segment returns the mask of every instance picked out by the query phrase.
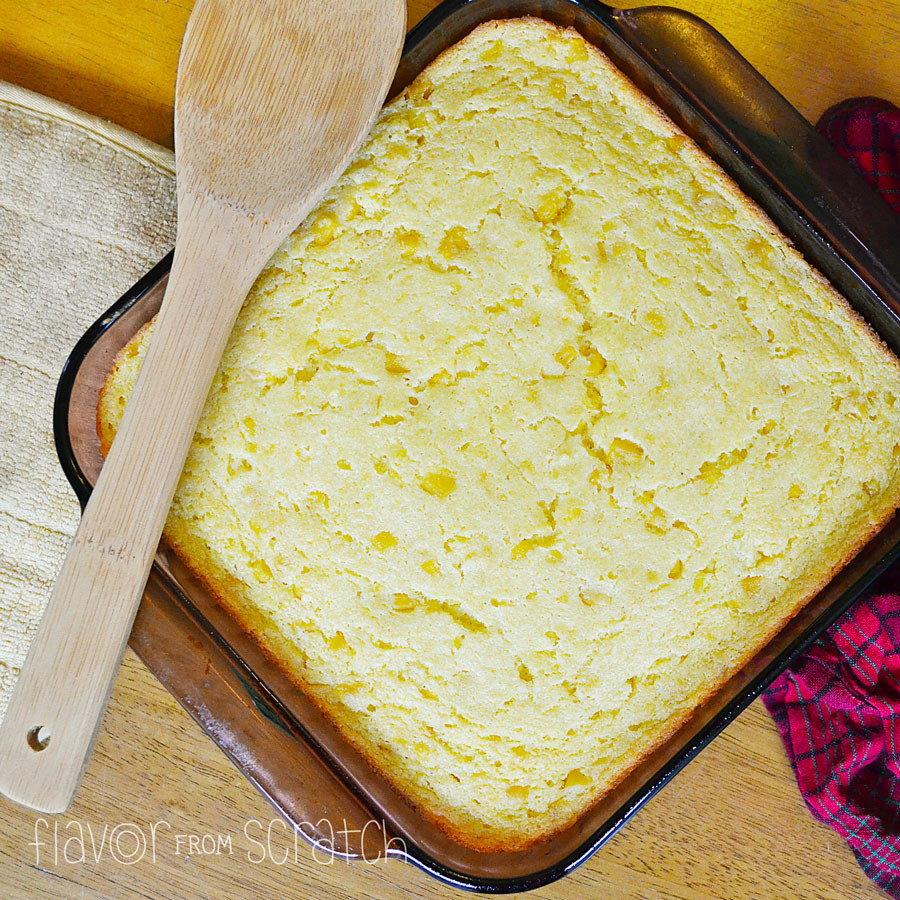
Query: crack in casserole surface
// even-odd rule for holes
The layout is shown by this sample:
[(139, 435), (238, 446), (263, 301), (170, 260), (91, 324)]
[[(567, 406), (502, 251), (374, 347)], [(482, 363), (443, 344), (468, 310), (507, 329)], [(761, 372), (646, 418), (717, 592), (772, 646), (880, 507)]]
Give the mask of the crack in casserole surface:
[[(166, 537), (286, 671), (327, 711), (351, 741), (413, 801), (455, 836), (480, 848), (520, 848), (565, 825), (601, 796), (753, 653), (846, 560), (897, 504), (900, 381), (896, 362), (838, 297), (719, 170), (594, 49), (577, 36), (532, 19), (485, 25), (438, 60), (386, 110), (346, 174), (264, 270), (242, 310), (207, 404), (168, 521)], [(107, 446), (135, 377), (149, 330), (125, 349), (103, 394), (99, 423)]]

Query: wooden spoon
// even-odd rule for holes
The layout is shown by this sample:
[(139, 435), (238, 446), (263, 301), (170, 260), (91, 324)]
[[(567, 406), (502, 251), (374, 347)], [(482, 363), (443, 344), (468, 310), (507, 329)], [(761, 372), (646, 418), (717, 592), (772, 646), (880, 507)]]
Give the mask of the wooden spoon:
[(0, 791), (13, 800), (48, 813), (63, 812), (71, 802), (92, 749), (190, 443), (235, 318), (256, 276), (272, 253), (340, 175), (375, 119), (395, 72), (405, 30), (406, 0), (198, 0), (189, 19), (180, 57), (175, 105), (178, 235), (168, 287), (145, 360), (112, 447), (65, 560), (0, 729)]

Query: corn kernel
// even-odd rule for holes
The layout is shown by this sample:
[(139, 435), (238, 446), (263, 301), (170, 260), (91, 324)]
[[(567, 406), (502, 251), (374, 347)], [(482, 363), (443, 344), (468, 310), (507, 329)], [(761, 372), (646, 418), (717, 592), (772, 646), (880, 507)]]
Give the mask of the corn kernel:
[(466, 237), (466, 230), (461, 226), (457, 226), (452, 228), (446, 233), (439, 246), (440, 252), (446, 257), (450, 258), (458, 255), (469, 249), (470, 245)]
[(603, 400), (600, 391), (592, 384), (588, 382), (585, 385), (585, 390), (586, 402), (589, 407), (595, 410), (599, 411), (603, 409)]
[(396, 414), (394, 415), (387, 415), (383, 416), (373, 424), (381, 426), (387, 426), (399, 424), (404, 418), (402, 415)]
[(577, 351), (573, 346), (568, 345), (564, 347), (554, 355), (554, 359), (563, 367), (567, 367), (574, 361), (577, 356)]
[(392, 143), (385, 152), (385, 157), (388, 159), (408, 159), (411, 154), (411, 147), (405, 143), (399, 142), (397, 143)]
[(565, 99), (567, 95), (565, 82), (560, 78), (552, 78), (549, 83), (550, 93), (557, 99), (561, 100)]
[(790, 499), (796, 499), (802, 496), (803, 491), (801, 487), (797, 484), (792, 484), (789, 490), (788, 495)]
[(348, 644), (345, 637), (341, 631), (337, 631), (333, 637), (329, 641), (329, 648), (332, 650), (338, 650), (347, 649), (349, 645)]
[[(421, 128), (426, 127), (429, 123), (429, 118), (425, 111), (420, 109), (412, 108), (407, 111), (406, 116), (406, 120), (410, 128)], [(422, 93), (423, 99), (427, 100), (431, 93), (427, 89)]]
[(374, 462), (374, 469), (376, 473), (381, 475), (386, 474), (389, 470), (389, 464), (385, 459), (381, 458)]
[(258, 559), (250, 562), (250, 567), (259, 583), (265, 583), (273, 579), (273, 573), (264, 559)]
[(671, 569), (668, 575), (669, 579), (676, 579), (681, 577), (684, 569), (682, 560), (678, 559), (675, 563)]
[(540, 222), (544, 224), (550, 223), (556, 220), (566, 205), (567, 201), (567, 197), (565, 193), (562, 189), (555, 189), (544, 196), (541, 200), (538, 206), (534, 211), (534, 217)]
[(532, 537), (523, 539), (516, 544), (512, 551), (512, 560), (519, 560), (532, 550), (536, 548), (547, 548), (551, 546), (555, 539), (555, 535), (547, 535)]
[(611, 450), (623, 454), (639, 458), (644, 455), (644, 450), (640, 445), (626, 438), (616, 437), (611, 444)]
[(317, 372), (319, 367), (318, 364), (309, 360), (305, 366), (294, 373), (294, 379), (295, 383), (304, 383), (308, 382), (314, 377)]
[(351, 464), (347, 460), (343, 459), (338, 459), (336, 462), (337, 467), (342, 470), (346, 471), (351, 469)]
[(570, 42), (570, 48), (567, 57), (568, 62), (579, 61), (586, 61), (589, 55), (585, 41), (580, 38), (573, 38)]
[(322, 213), (316, 220), (313, 225), (314, 237), (315, 244), (322, 246), (326, 245), (333, 239), (338, 223), (337, 218), (331, 213)]
[(503, 45), (501, 41), (495, 41), (486, 49), (481, 53), (481, 60), (485, 62), (493, 62), (500, 58), (502, 53)]
[(436, 472), (432, 473), (425, 476), (420, 483), (420, 487), (427, 493), (441, 499), (445, 499), (455, 491), (457, 482), (454, 474), (447, 469), (442, 469)]
[(314, 491), (310, 493), (310, 499), (317, 503), (321, 503), (327, 509), (329, 508), (330, 498), (324, 492), (318, 491)]
[(405, 364), (401, 357), (389, 351), (386, 353), (385, 368), (388, 373), (395, 374), (404, 374), (409, 372), (411, 370)]
[(581, 355), (586, 359), (588, 366), (586, 375), (591, 376), (595, 376), (601, 374), (605, 371), (607, 364), (606, 359), (595, 348), (590, 345), (586, 345), (581, 348)]
[(588, 786), (592, 784), (592, 779), (586, 775), (579, 769), (572, 769), (565, 778), (564, 785), (565, 788), (580, 787)]
[(235, 465), (232, 457), (229, 457), (229, 460), (227, 464), (227, 468), (228, 474), (232, 477), (241, 472), (250, 471), (252, 468), (247, 459), (241, 459), (239, 463)]
[(422, 243), (422, 237), (417, 231), (403, 231), (398, 234), (398, 240), (402, 248), (401, 255), (406, 258), (412, 256)]
[(414, 610), (416, 606), (415, 598), (403, 593), (395, 593), (393, 597), (393, 607), (395, 611), (402, 612), (408, 612)]
[(654, 310), (652, 310), (646, 314), (645, 319), (655, 333), (662, 333), (665, 329), (665, 323), (661, 314)]
[(434, 560), (430, 559), (421, 564), (421, 568), (428, 574), (432, 576), (436, 576), (440, 574), (440, 568), (438, 563)]
[(376, 534), (371, 541), (376, 550), (383, 551), (397, 546), (397, 539), (391, 532), (383, 531)]

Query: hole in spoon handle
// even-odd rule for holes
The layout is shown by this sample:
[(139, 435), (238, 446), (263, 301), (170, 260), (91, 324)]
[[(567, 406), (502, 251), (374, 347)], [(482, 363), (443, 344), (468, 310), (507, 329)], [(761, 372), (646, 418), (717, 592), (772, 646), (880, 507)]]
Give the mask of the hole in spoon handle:
[(29, 746), (33, 751), (39, 752), (45, 749), (49, 745), (51, 737), (50, 731), (44, 726), (36, 726), (27, 731), (26, 740)]

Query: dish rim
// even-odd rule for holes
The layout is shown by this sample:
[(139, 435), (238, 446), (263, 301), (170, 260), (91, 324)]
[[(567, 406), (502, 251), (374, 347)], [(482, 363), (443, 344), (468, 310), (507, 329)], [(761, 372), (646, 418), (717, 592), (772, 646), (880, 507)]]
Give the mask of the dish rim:
[[(507, 878), (482, 878), (449, 867), (420, 848), (405, 841), (403, 848), (390, 848), (387, 855), (411, 863), (443, 883), (464, 889), (488, 893), (508, 893), (535, 889), (563, 877), (596, 853), (626, 822), (746, 708), (777, 675), (845, 611), (885, 569), (900, 557), (900, 543), (891, 548), (771, 662), (624, 804), (565, 858), (530, 875)], [(116, 301), (83, 333), (64, 365), (56, 391), (53, 416), (54, 439), (62, 468), (83, 508), (92, 488), (76, 457), (68, 425), (70, 403), (78, 371), (92, 347), (114, 322), (138, 303), (167, 273), (172, 263), (170, 252)], [(666, 13), (693, 21), (727, 44), (710, 25), (682, 10), (653, 6), (621, 11), (594, 0), (531, 0), (532, 5), (580, 10), (628, 44), (624, 23), (642, 11)], [(444, 0), (408, 33), (403, 53), (404, 60), (455, 16), (470, 8), (489, 5), (490, 0)], [(158, 576), (190, 607), (189, 615), (203, 618), (177, 584), (153, 564)], [(328, 755), (301, 725), (301, 736), (327, 761)], [(794, 214), (819, 238), (806, 210), (794, 208)], [(330, 767), (353, 792), (357, 793), (338, 768)], [(277, 810), (296, 826), (273, 797), (267, 796)], [(530, 0), (508, 0), (508, 7), (526, 5)], [(229, 653), (227, 640), (219, 638), (220, 648)], [(232, 656), (246, 669), (238, 653), (231, 651)], [(746, 62), (728, 44), (738, 62)], [(296, 718), (282, 708), (277, 714)], [(245, 768), (235, 761), (245, 776), (250, 777)], [(278, 701), (270, 693), (265, 702)], [(772, 94), (786, 102), (769, 86)], [(726, 142), (731, 135), (721, 135)], [(256, 678), (250, 669), (245, 673)]]

